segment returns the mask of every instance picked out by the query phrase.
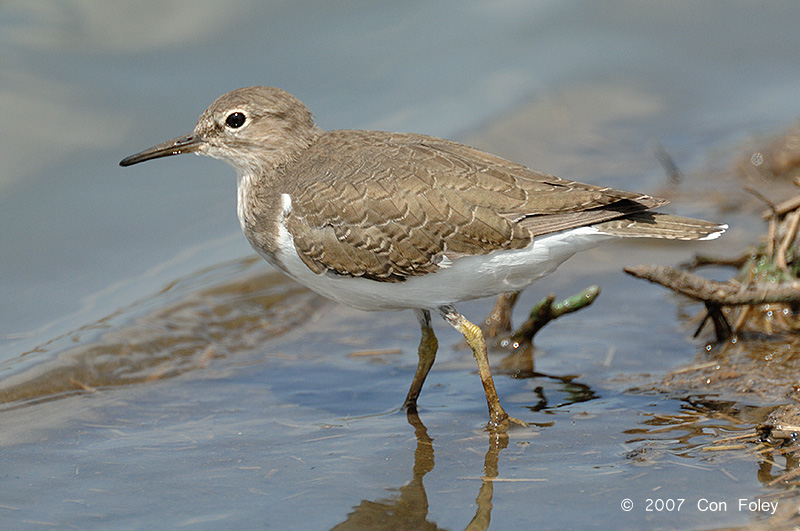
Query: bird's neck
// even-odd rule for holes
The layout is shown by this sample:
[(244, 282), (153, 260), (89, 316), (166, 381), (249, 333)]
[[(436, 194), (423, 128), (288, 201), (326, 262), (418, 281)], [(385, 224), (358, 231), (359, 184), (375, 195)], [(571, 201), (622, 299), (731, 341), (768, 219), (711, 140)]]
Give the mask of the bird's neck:
[[(276, 175), (267, 175), (263, 172), (247, 172), (238, 174), (237, 199), (237, 212), (242, 230), (252, 247), (270, 262), (279, 266), (274, 260), (279, 247), (278, 243), (280, 224), (282, 220), (281, 194), (275, 183)], [(277, 172), (277, 169), (271, 171)]]
[(243, 231), (247, 234), (247, 227), (252, 225), (255, 211), (254, 198), (256, 188), (259, 184), (258, 172), (250, 171), (244, 171), (242, 172), (237, 172), (237, 214)]
[[(286, 191), (283, 185), (293, 165), (311, 145), (318, 140), (323, 131), (315, 126), (306, 130), (306, 134), (293, 137), (291, 145), (285, 144), (281, 149), (271, 153), (271, 158), (234, 166), (237, 172), (237, 212), (241, 227), (252, 246), (270, 261), (274, 263), (274, 255), (277, 251), (278, 230), (283, 220), (282, 193)], [(281, 157), (275, 157), (279, 152)]]

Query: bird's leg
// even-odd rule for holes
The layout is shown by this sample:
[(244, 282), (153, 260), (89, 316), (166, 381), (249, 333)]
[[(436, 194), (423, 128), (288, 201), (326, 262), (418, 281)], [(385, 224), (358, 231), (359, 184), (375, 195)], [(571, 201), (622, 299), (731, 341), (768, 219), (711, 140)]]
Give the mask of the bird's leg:
[(492, 377), (487, 352), (486, 343), (480, 328), (468, 320), (453, 307), (448, 305), (440, 307), (438, 311), (443, 318), (461, 333), (472, 350), (478, 366), (479, 373), (484, 389), (490, 416), (490, 429), (501, 431), (506, 430), (511, 423), (527, 425), (522, 421), (509, 417), (500, 403)]
[(438, 342), (431, 325), (430, 314), (429, 310), (415, 310), (415, 314), (420, 324), (422, 334), (418, 350), (419, 361), (412, 383), (404, 403), (403, 408), (413, 411), (416, 411), (417, 400), (425, 380), (435, 360), (436, 353), (438, 348)]

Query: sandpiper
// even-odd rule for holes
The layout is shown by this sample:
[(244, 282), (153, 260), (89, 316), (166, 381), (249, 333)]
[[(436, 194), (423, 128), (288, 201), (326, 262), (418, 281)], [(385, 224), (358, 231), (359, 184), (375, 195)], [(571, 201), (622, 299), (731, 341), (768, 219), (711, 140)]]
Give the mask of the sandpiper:
[(455, 310), (456, 302), (520, 290), (551, 272), (575, 253), (624, 236), (708, 241), (725, 231), (725, 225), (651, 211), (669, 201), (646, 195), (568, 181), (452, 141), (419, 134), (353, 130), (324, 131), (316, 126), (309, 110), (291, 94), (271, 86), (236, 89), (218, 98), (200, 117), (192, 133), (152, 147), (119, 162), (124, 166), (171, 155), (194, 153), (221, 159), (234, 166), (238, 175), (238, 215), (243, 232), (255, 250), (291, 278), (326, 297), (362, 310), (414, 310), (422, 329), (418, 365), (403, 407), (413, 410), (438, 347), (429, 312), (434, 311), (463, 334), (476, 359), (489, 410), (489, 429), (504, 430), (513, 422), (500, 403), (491, 375), (484, 338), (479, 328)]

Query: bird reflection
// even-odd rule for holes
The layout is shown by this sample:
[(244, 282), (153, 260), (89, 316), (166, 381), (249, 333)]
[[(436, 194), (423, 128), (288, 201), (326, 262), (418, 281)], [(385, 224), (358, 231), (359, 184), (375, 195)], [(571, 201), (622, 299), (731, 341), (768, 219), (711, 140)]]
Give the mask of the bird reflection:
[[(396, 495), (376, 501), (364, 500), (350, 513), (345, 521), (332, 528), (334, 530), (387, 530), (408, 529), (430, 531), (441, 529), (437, 524), (428, 520), (428, 500), (423, 481), (424, 476), (434, 468), (434, 454), (433, 441), (416, 412), (408, 411), (407, 418), (409, 424), (414, 428), (417, 444), (414, 454), (414, 462), (412, 478), (408, 483), (398, 489)], [(508, 446), (508, 435), (501, 433), (489, 434), (489, 447), (484, 459), (484, 475), (476, 497), (477, 511), (466, 529), (476, 531), (488, 529), (491, 517), (493, 490), (493, 479), (498, 476), (498, 464), (500, 451)]]
[(433, 440), (415, 412), (408, 412), (408, 421), (414, 429), (417, 442), (414, 458), (412, 478), (407, 484), (397, 489), (398, 494), (386, 499), (376, 501), (364, 500), (350, 513), (345, 521), (332, 528), (334, 530), (385, 530), (410, 529), (428, 531), (440, 529), (435, 523), (428, 521), (428, 499), (423, 483), (424, 476), (434, 468), (434, 459)]
[[(436, 523), (428, 520), (429, 504), (423, 481), (424, 476), (434, 469), (434, 452), (433, 441), (415, 410), (407, 410), (407, 420), (414, 430), (417, 444), (414, 454), (414, 462), (411, 481), (396, 490), (396, 494), (376, 501), (364, 500), (347, 516), (346, 520), (331, 529), (337, 530), (385, 530), (410, 529), (427, 531), (441, 529)], [(523, 344), (511, 350), (499, 365), (500, 372), (519, 379), (535, 379), (542, 382), (532, 389), (532, 401), (530, 405), (524, 406), (534, 412), (541, 412), (567, 405), (594, 399), (599, 396), (587, 385), (576, 381), (577, 375), (554, 376), (535, 372), (533, 356), (534, 348), (532, 344)], [(484, 472), (476, 498), (476, 511), (466, 530), (475, 531), (488, 529), (490, 523), (494, 491), (494, 481), (499, 475), (499, 455), (509, 444), (508, 434), (494, 432), (488, 434), (488, 447), (484, 459)], [(549, 426), (553, 423), (533, 422), (537, 426)]]
[(485, 456), (484, 463), (484, 475), (476, 500), (477, 508), (476, 513), (466, 529), (470, 531), (480, 531), (488, 529), (491, 520), (492, 502), (494, 490), (494, 479), (498, 477), (498, 463), (500, 451), (506, 448), (508, 444), (508, 435), (505, 433), (496, 433), (490, 435), (489, 443), (489, 448)]

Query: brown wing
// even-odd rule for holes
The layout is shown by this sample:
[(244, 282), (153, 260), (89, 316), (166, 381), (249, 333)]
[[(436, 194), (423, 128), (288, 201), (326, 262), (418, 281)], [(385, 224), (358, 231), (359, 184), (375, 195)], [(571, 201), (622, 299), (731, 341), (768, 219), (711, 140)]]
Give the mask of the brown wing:
[(548, 175), (457, 143), (421, 135), (355, 131), (334, 131), (324, 134), (301, 159), (285, 168), (284, 180), (292, 200), (292, 211), (287, 221), (299, 255), (314, 272), (328, 271), (382, 281), (401, 281), (408, 277), (435, 271), (445, 255), (449, 258), (527, 247), (535, 236), (617, 218), (627, 213), (645, 210), (666, 202), (648, 196), (571, 182)]

